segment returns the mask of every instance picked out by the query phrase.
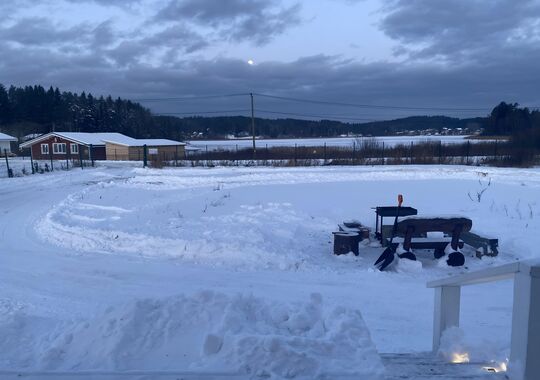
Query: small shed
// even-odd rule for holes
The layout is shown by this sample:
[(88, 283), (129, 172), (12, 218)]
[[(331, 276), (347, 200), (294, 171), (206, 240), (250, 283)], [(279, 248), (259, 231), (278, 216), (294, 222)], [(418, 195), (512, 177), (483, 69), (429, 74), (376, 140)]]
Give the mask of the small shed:
[(136, 139), (128, 137), (120, 139), (113, 139), (105, 141), (106, 145), (106, 152), (107, 160), (138, 161), (143, 160), (144, 156), (144, 148), (146, 145), (148, 159), (172, 160), (183, 159), (185, 155), (185, 143), (166, 139)]
[(11, 153), (11, 143), (13, 142), (17, 142), (17, 138), (14, 137), (0, 132), (0, 156), (6, 153), (9, 154)]

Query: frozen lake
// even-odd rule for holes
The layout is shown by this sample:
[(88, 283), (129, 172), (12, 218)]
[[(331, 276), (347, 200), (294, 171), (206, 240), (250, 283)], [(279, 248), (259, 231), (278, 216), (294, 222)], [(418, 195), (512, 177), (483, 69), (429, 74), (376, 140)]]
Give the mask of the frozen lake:
[[(469, 141), (473, 143), (487, 140), (466, 140), (467, 136), (462, 135), (458, 136), (391, 136), (369, 137), (350, 137), (328, 138), (289, 139), (260, 139), (256, 140), (256, 146), (261, 147), (293, 146), (296, 144), (299, 146), (321, 146), (326, 143), (329, 146), (352, 146), (356, 141), (357, 145), (362, 140), (375, 140), (379, 142), (384, 142), (385, 146), (389, 147), (401, 144), (406, 144), (429, 141), (440, 141), (444, 144), (457, 144)], [(193, 147), (201, 149), (216, 150), (251, 148), (252, 144), (252, 140), (247, 138), (245, 139), (223, 140), (192, 140), (187, 142)]]

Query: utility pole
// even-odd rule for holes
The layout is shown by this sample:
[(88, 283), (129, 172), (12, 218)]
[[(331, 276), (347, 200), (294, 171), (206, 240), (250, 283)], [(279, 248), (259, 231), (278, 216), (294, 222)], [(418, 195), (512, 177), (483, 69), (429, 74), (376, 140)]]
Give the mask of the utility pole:
[(255, 132), (255, 128), (254, 109), (254, 100), (253, 93), (250, 93), (251, 103), (251, 119), (252, 133), (253, 153), (253, 158), (255, 161), (256, 157), (256, 151)]

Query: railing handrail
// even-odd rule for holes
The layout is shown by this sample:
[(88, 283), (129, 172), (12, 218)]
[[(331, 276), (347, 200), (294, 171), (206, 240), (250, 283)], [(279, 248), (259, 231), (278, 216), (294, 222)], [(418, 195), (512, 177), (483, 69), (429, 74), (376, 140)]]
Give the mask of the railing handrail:
[(463, 286), (490, 282), (512, 278), (517, 273), (529, 274), (533, 277), (540, 277), (540, 265), (530, 262), (522, 261), (506, 264), (500, 266), (488, 268), (477, 271), (441, 279), (434, 280), (427, 283), (427, 288), (432, 288), (444, 286)]

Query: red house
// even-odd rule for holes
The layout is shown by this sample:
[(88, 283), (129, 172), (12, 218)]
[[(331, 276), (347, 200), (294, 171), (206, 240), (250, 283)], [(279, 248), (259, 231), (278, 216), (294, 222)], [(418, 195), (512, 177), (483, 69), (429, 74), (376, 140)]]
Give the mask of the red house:
[(113, 132), (109, 133), (62, 132), (51, 132), (28, 141), (20, 145), (21, 148), (29, 148), (33, 159), (38, 160), (47, 160), (51, 159), (55, 160), (74, 159), (81, 157), (84, 159), (99, 160), (105, 160), (106, 156), (105, 141), (112, 141), (125, 139), (129, 137), (122, 134)]

